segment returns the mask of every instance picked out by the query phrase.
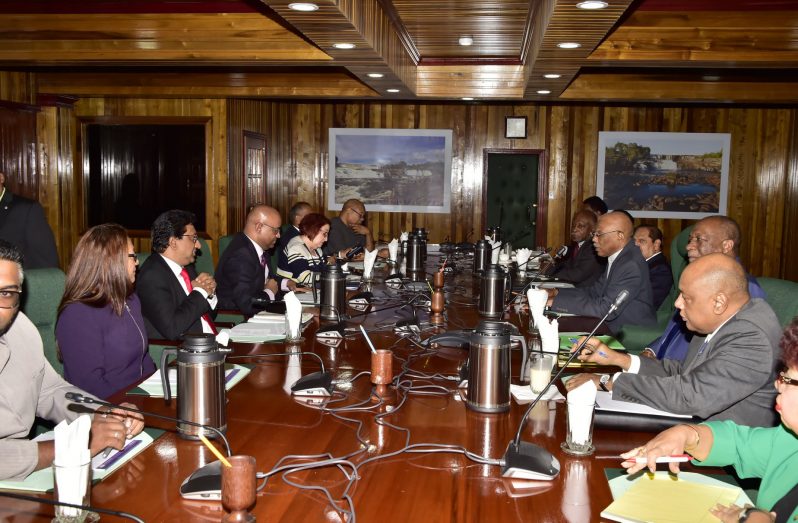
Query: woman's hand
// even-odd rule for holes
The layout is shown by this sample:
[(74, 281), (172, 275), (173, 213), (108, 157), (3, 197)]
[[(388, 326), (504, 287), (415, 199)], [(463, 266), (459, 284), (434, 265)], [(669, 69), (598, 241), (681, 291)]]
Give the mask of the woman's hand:
[[(725, 523), (737, 523), (744, 509), (751, 507), (753, 505), (747, 505), (743, 508), (736, 505), (732, 505), (726, 506), (718, 503), (713, 509), (710, 509), (710, 513)], [(746, 523), (771, 523), (776, 521), (776, 513), (757, 510), (749, 514)]]
[[(628, 469), (628, 474), (633, 474), (647, 467), (652, 473), (656, 471), (656, 459), (660, 457), (684, 454), (686, 449), (692, 447), (697, 437), (696, 431), (686, 425), (677, 425), (662, 432), (644, 445), (621, 454), (622, 458), (633, 461), (623, 461), (622, 466)], [(680, 471), (678, 462), (673, 462), (669, 464), (670, 471), (677, 475)], [(635, 458), (645, 458), (647, 463), (636, 463)]]

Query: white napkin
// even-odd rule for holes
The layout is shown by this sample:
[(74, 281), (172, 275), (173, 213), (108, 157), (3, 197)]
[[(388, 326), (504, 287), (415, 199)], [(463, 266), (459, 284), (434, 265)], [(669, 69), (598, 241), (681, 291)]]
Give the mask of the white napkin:
[(400, 242), (405, 242), (408, 240), (409, 234), (408, 232), (402, 232), (400, 235)]
[[(85, 414), (78, 417), (71, 425), (65, 419), (54, 428), (55, 442), (55, 455), (54, 464), (59, 466), (55, 468), (55, 481), (58, 487), (58, 495), (59, 501), (75, 504), (83, 504), (83, 497), (87, 489), (88, 476), (84, 467), (90, 467), (89, 435), (91, 426), (91, 417)], [(76, 518), (81, 512), (78, 508), (62, 507), (62, 513)]]
[(363, 278), (370, 278), (372, 273), (373, 267), (379, 250), (375, 248), (372, 252), (367, 249), (364, 250), (364, 257), (363, 264), (364, 262), (364, 267)]
[(488, 240), (491, 245), (491, 264), (496, 265), (498, 262), (500, 251), (501, 241), (492, 241)]
[(388, 245), (389, 257), (390, 261), (396, 262), (397, 258), (399, 246), (399, 241), (394, 237)]
[[(538, 393), (533, 393), (529, 386), (511, 384), (510, 391), (512, 395), (518, 403), (528, 402), (537, 397)], [(565, 398), (559, 391), (554, 383), (541, 398), (541, 400), (564, 400)]]
[(590, 436), (590, 431), (597, 392), (595, 384), (591, 381), (586, 382), (568, 392), (567, 397), (567, 402), (568, 418), (572, 441), (576, 444), (586, 444)]
[(526, 270), (526, 265), (530, 258), (532, 253), (531, 249), (525, 248), (521, 248), (516, 251), (515, 255), (519, 270)]
[(289, 331), (285, 334), (290, 338), (298, 338), (301, 332), (301, 324), (302, 304), (293, 291), (284, 295), (284, 301), (286, 305), (286, 317)]
[(556, 318), (550, 320), (542, 314), (534, 319), (539, 332), (541, 340), (541, 351), (549, 353), (558, 353), (560, 344), (558, 321)]
[(542, 289), (531, 288), (527, 290), (527, 298), (531, 315), (535, 320), (537, 324), (538, 317), (543, 317), (543, 313), (548, 299), (548, 293)]
[(220, 330), (216, 337), (217, 343), (222, 346), (227, 347), (229, 342), (230, 336), (230, 329), (224, 329)]

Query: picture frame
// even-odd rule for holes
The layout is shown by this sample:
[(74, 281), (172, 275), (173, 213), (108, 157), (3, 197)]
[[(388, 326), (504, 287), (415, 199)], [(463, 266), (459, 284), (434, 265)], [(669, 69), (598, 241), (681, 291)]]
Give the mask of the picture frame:
[(338, 211), (347, 200), (355, 198), (363, 202), (369, 211), (398, 212), (449, 213), (451, 200), (452, 129), (395, 129), (329, 128), (329, 175), (327, 209)]
[(612, 132), (599, 132), (596, 194), (605, 201), (610, 209), (624, 209), (633, 216), (641, 218), (698, 219), (727, 212), (731, 136), (727, 133)]
[(527, 116), (505, 116), (505, 138), (526, 139), (527, 137)]

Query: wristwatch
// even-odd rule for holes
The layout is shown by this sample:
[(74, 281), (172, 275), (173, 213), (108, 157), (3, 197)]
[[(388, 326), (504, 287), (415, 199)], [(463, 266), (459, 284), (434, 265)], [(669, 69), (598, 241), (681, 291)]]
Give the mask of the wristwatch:
[(739, 517), (738, 522), (743, 523), (747, 521), (751, 514), (757, 512), (761, 512), (766, 513), (766, 512), (753, 506), (749, 506), (742, 511)]
[(599, 387), (600, 387), (602, 391), (609, 392), (609, 390), (606, 385), (610, 381), (611, 377), (609, 374), (602, 374), (599, 379)]

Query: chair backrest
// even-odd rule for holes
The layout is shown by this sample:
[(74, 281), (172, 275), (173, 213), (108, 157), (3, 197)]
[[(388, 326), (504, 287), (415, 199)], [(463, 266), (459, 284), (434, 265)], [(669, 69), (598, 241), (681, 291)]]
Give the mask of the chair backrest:
[(222, 255), (231, 242), (235, 235), (227, 235), (219, 238), (218, 241), (218, 257), (220, 260)]
[(771, 306), (776, 314), (782, 327), (786, 327), (798, 313), (798, 283), (791, 281), (765, 277), (758, 277), (757, 281), (767, 295), (767, 301)]
[(214, 265), (212, 253), (207, 242), (204, 238), (200, 237), (199, 241), (201, 248), (197, 253), (196, 259), (194, 263), (197, 273), (205, 272), (213, 276), (214, 272)]
[(136, 254), (138, 261), (140, 267), (150, 255), (152, 253), (148, 251), (149, 252), (136, 252)]
[(63, 366), (58, 357), (54, 330), (57, 316), (57, 308), (63, 295), (65, 286), (65, 273), (57, 268), (43, 268), (41, 269), (29, 269), (25, 271), (21, 309), (30, 319), (37, 328), (42, 338), (45, 356), (59, 374), (63, 374)]

